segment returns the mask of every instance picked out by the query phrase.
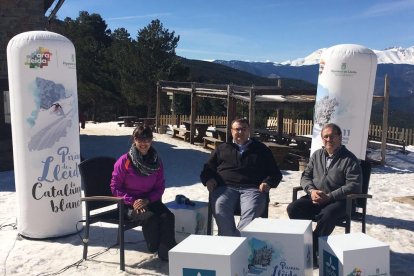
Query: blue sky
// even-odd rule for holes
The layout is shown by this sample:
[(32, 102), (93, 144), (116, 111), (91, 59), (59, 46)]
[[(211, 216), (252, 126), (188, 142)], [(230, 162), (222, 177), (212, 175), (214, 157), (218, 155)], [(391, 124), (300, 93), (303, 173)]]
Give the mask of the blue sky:
[(208, 60), (220, 59), (224, 60), (267, 61), (279, 62), (304, 57), (316, 50), (344, 43), (360, 44), (372, 49), (381, 50), (392, 46), (409, 47), (414, 46), (414, 0), (281, 0), (258, 0), (254, 1), (240, 0), (152, 0), (148, 1), (138, 0), (66, 0), (57, 15), (60, 20), (70, 16), (74, 20), (82, 10), (100, 14), (111, 30), (122, 27), (128, 30), (132, 38), (136, 39), (138, 30), (144, 28), (154, 19), (159, 19), (165, 28), (181, 37), (176, 50), (177, 55), (191, 59)]

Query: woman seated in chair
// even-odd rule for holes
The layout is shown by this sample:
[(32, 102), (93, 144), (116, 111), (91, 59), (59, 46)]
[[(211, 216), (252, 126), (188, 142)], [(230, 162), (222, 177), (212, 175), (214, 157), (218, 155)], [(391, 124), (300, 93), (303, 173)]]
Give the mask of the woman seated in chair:
[(133, 132), (132, 138), (133, 143), (128, 153), (121, 156), (115, 163), (110, 186), (113, 196), (122, 197), (127, 207), (127, 218), (133, 220), (142, 220), (142, 228), (144, 237), (149, 251), (154, 252), (158, 251), (158, 257), (163, 260), (168, 260), (168, 251), (176, 245), (175, 236), (175, 219), (174, 215), (161, 201), (165, 188), (165, 184), (163, 164), (156, 151), (152, 146), (152, 142), (153, 136), (151, 128), (147, 126), (138, 126)]

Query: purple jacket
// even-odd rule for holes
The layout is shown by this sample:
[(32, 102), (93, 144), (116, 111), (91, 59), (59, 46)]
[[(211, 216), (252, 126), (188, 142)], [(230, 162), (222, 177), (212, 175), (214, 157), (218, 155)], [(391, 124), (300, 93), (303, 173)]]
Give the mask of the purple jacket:
[(162, 162), (160, 160), (160, 167), (158, 171), (152, 175), (146, 176), (139, 175), (134, 168), (132, 163), (130, 163), (127, 169), (125, 165), (127, 158), (128, 160), (127, 154), (123, 154), (115, 163), (110, 186), (113, 195), (117, 197), (122, 197), (126, 205), (132, 205), (136, 199), (147, 199), (151, 202), (161, 200), (165, 187), (164, 171)]

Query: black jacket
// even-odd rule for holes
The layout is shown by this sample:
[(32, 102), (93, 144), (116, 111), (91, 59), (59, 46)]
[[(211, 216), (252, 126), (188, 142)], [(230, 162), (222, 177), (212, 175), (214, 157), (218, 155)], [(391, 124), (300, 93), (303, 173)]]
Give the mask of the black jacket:
[(201, 181), (205, 185), (208, 180), (212, 178), (216, 179), (218, 185), (225, 185), (237, 187), (253, 187), (258, 188), (261, 183), (267, 183), (271, 188), (276, 188), (282, 179), (282, 175), (270, 150), (266, 145), (253, 139), (241, 156), (235, 143), (224, 143), (219, 145), (212, 153), (210, 158), (204, 166), (200, 176)]

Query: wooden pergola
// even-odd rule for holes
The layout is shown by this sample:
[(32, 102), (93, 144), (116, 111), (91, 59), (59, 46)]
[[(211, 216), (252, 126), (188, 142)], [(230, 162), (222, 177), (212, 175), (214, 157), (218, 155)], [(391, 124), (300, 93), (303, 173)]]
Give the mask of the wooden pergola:
[(191, 82), (182, 82), (160, 81), (157, 84), (156, 128), (158, 129), (160, 125), (160, 105), (161, 93), (170, 93), (174, 101), (174, 94), (183, 94), (191, 97), (190, 134), (190, 143), (194, 144), (195, 127), (194, 123), (197, 116), (197, 99), (202, 98), (211, 98), (227, 100), (227, 129), (226, 140), (230, 140), (230, 125), (232, 120), (236, 118), (236, 105), (238, 101), (247, 103), (249, 107), (249, 119), (251, 134), (252, 135), (255, 128), (255, 113), (257, 109), (269, 109), (278, 110), (278, 133), (282, 134), (283, 124), (283, 109), (289, 106), (294, 106), (298, 104), (314, 104), (315, 101), (316, 89), (283, 88), (279, 79), (278, 86), (241, 86), (229, 84), (228, 85), (206, 84)]
[[(183, 82), (161, 81), (157, 82), (156, 130), (160, 125), (160, 98), (161, 93), (172, 93), (173, 102), (175, 93), (191, 96), (191, 111), (190, 120), (191, 124), (190, 131), (190, 143), (194, 144), (195, 127), (194, 123), (197, 115), (197, 98), (213, 98), (227, 100), (227, 123), (226, 140), (231, 139), (230, 128), (231, 121), (236, 117), (236, 101), (246, 102), (249, 106), (249, 117), (251, 136), (255, 128), (255, 113), (256, 109), (270, 109), (277, 110), (277, 133), (282, 136), (283, 124), (283, 110), (287, 107), (315, 103), (316, 89), (308, 89), (288, 88), (282, 87), (280, 78), (277, 86), (239, 86), (231, 84), (225, 85), (196, 83), (194, 82)], [(381, 151), (381, 158), (380, 163), (385, 165), (385, 152), (388, 123), (388, 108), (390, 89), (388, 75), (385, 76), (384, 96), (373, 96), (373, 101), (383, 101), (383, 113)]]

